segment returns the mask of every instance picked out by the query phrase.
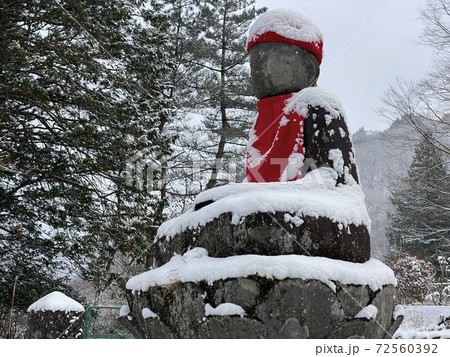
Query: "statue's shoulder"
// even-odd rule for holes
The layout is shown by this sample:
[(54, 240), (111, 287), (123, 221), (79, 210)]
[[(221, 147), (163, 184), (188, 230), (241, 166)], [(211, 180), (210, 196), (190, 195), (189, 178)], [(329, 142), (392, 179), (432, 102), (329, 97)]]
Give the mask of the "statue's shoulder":
[(296, 112), (302, 116), (306, 117), (311, 108), (323, 108), (330, 115), (335, 118), (345, 117), (345, 113), (342, 105), (338, 97), (332, 92), (326, 89), (318, 87), (307, 87), (296, 93), (286, 101), (285, 110), (284, 108), (285, 113)]

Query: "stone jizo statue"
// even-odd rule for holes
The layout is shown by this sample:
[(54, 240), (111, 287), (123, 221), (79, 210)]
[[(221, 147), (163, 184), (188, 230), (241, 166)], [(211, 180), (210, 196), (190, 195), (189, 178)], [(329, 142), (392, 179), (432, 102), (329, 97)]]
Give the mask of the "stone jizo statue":
[(317, 26), (300, 14), (293, 11), (281, 10), (272, 10), (261, 15), (250, 28), (247, 46), (249, 55), (254, 93), (259, 100), (257, 104), (259, 113), (250, 135), (247, 156), (247, 182), (266, 182), (289, 181), (301, 178), (309, 171), (317, 167), (326, 166), (332, 167), (338, 175), (338, 183), (348, 182), (352, 178), (357, 182), (359, 181), (354, 159), (354, 153), (343, 111), (338, 99), (328, 92), (315, 86), (319, 76), (322, 59), (323, 36)]
[(132, 278), (127, 282), (128, 315), (120, 317), (136, 337), (143, 338), (390, 338), (403, 320), (399, 310), (395, 306), (395, 279), (391, 269), (370, 257), (369, 219), (354, 160), (354, 153), (341, 105), (334, 95), (316, 86), (322, 57), (323, 40), (319, 29), (303, 16), (290, 10), (272, 10), (258, 17), (249, 30), (248, 45), (254, 90), (258, 103), (259, 114), (251, 132), (246, 159), (247, 183), (235, 183), (203, 191), (183, 214), (162, 224), (155, 240), (155, 268)]

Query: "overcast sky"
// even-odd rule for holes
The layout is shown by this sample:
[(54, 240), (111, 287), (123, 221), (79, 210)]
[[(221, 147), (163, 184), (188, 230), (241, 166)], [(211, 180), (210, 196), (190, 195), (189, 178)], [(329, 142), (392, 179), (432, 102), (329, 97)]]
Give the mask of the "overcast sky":
[(270, 9), (279, 8), (293, 9), (308, 17), (319, 26), (324, 36), (324, 55), (318, 85), (334, 92), (340, 99), (345, 109), (348, 124), (352, 133), (362, 127), (368, 130), (385, 130), (391, 123), (376, 114), (375, 110), (381, 106), (381, 99), (384, 93), (397, 77), (408, 79), (420, 79), (427, 73), (432, 62), (430, 49), (416, 43), (423, 29), (420, 13), (426, 4), (426, 0), (262, 0), (255, 0), (258, 7), (265, 6)]

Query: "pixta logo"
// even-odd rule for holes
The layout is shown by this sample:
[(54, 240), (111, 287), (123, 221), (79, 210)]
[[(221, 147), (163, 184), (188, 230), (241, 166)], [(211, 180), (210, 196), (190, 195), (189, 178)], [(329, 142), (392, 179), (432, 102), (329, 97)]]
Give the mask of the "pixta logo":
[(145, 190), (149, 192), (161, 189), (163, 186), (167, 177), (168, 169), (167, 164), (168, 158), (158, 151), (154, 151), (150, 148), (144, 148), (126, 160), (126, 185), (130, 187), (135, 187), (139, 190)]

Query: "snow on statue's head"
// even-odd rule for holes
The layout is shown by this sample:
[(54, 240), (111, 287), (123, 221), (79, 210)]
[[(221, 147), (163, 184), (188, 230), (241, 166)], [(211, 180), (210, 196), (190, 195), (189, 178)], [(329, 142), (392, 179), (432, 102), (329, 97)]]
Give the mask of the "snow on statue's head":
[(323, 38), (319, 28), (303, 15), (291, 10), (276, 9), (268, 11), (257, 18), (250, 28), (247, 43), (247, 51), (250, 56), (250, 62), (253, 88), (255, 96), (259, 99), (267, 97), (297, 92), (306, 87), (315, 86), (320, 72), (319, 68), (322, 58)]

